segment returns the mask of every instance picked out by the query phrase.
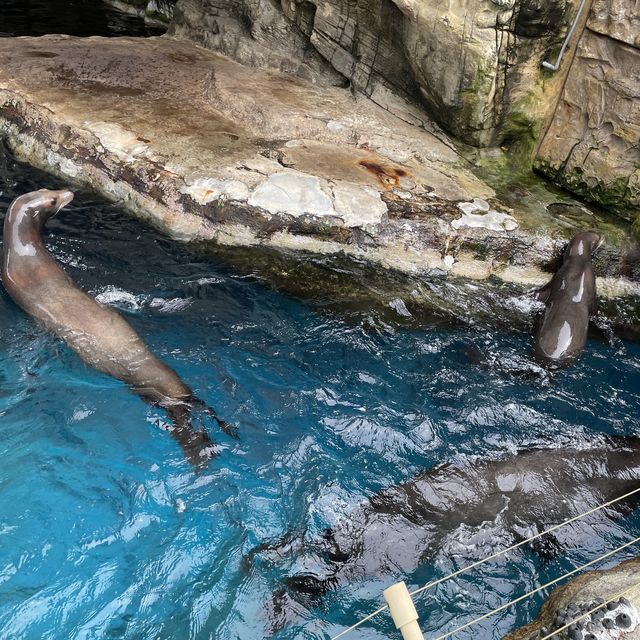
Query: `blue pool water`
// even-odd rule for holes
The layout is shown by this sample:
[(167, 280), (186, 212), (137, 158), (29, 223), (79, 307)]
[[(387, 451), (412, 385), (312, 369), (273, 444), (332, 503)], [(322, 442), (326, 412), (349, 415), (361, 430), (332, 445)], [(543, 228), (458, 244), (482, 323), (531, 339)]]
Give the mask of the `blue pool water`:
[[(90, 194), (81, 194), (46, 227), (47, 246), (79, 285), (120, 310), (158, 355), (171, 365), (199, 395), (239, 428), (240, 440), (231, 440), (209, 425), (221, 452), (200, 477), (194, 475), (175, 442), (161, 428), (163, 413), (146, 405), (122, 384), (85, 367), (73, 353), (14, 306), (4, 292), (0, 293), (0, 632), (1, 640), (190, 639), (327, 638), (379, 605), (382, 590), (400, 576), (370, 578), (339, 588), (277, 633), (270, 628), (268, 611), (283, 574), (277, 565), (244, 561), (255, 546), (275, 542), (292, 531), (321, 532), (373, 493), (443, 461), (507, 457), (519, 449), (590, 444), (605, 434), (639, 434), (640, 345), (632, 343), (609, 344), (591, 341), (579, 364), (550, 378), (509, 374), (509, 369), (535, 369), (529, 361), (530, 337), (524, 333), (500, 333), (480, 327), (403, 329), (366, 311), (346, 317), (316, 312), (312, 306), (272, 291), (256, 278), (236, 275), (229, 269), (159, 236)], [(581, 544), (549, 559), (525, 549), (417, 600), (425, 631), (433, 634), (464, 622), (640, 534), (640, 517), (633, 513), (623, 519), (604, 519), (580, 538)], [(451, 531), (445, 542), (407, 582), (414, 587), (510, 544), (514, 539), (496, 523)], [(535, 615), (543, 599), (541, 595), (496, 616), (458, 637), (496, 638)], [(9, 162), (0, 181), (1, 213), (16, 194), (44, 186), (60, 186), (58, 181)], [(361, 640), (397, 637), (385, 614), (350, 636)], [(473, 345), (496, 361), (497, 367), (470, 366), (464, 345)]]
[[(453, 529), (414, 574), (368, 577), (336, 589), (310, 609), (291, 616), (285, 629), (272, 629), (273, 602), (292, 557), (269, 563), (248, 561), (253, 549), (303, 531), (311, 540), (378, 491), (442, 462), (509, 457), (520, 449), (594, 445), (604, 434), (639, 435), (640, 345), (591, 341), (578, 365), (549, 378), (529, 362), (530, 335), (441, 322), (410, 331), (372, 307), (337, 315), (273, 291), (261, 283), (260, 273), (244, 277), (135, 223), (121, 211), (88, 194), (79, 194), (70, 207), (49, 223), (46, 233), (48, 247), (79, 285), (120, 310), (158, 355), (176, 369), (193, 390), (240, 430), (238, 442), (225, 437), (209, 423), (220, 454), (199, 477), (194, 475), (175, 442), (161, 428), (166, 416), (143, 403), (122, 384), (87, 368), (63, 345), (26, 316), (0, 292), (0, 640), (85, 640), (326, 639), (380, 605), (382, 590), (401, 577), (413, 588), (505, 547), (515, 540), (499, 521)], [(576, 529), (575, 543), (550, 558), (525, 548), (417, 599), (424, 631), (431, 637), (465, 622), (640, 534), (640, 514), (632, 512), (621, 519), (602, 517)], [(81, 0), (3, 0), (0, 10), (0, 35), (44, 33), (57, 30), (75, 34), (149, 34), (145, 24)], [(15, 195), (44, 186), (62, 186), (58, 181), (9, 161), (0, 154), (0, 218)], [(536, 615), (543, 593), (501, 613), (456, 637), (497, 638)], [(347, 637), (362, 640), (398, 638), (386, 613)], [(467, 347), (482, 353), (491, 366), (471, 366)], [(631, 549), (600, 566), (609, 566), (635, 553)]]

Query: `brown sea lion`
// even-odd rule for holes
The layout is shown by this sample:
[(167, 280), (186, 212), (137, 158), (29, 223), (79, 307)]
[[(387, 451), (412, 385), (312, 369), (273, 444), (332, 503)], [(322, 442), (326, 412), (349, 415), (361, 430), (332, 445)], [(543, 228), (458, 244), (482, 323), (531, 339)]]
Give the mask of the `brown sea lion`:
[(536, 334), (534, 355), (538, 361), (551, 366), (560, 366), (570, 363), (580, 355), (586, 344), (590, 317), (596, 313), (596, 285), (592, 262), (592, 255), (603, 242), (602, 235), (591, 231), (577, 233), (569, 243), (565, 251), (562, 265), (548, 284), (541, 288), (537, 293), (538, 297), (546, 306), (544, 316)]
[(9, 295), (23, 310), (41, 322), (63, 340), (89, 365), (124, 382), (147, 403), (164, 408), (172, 420), (171, 434), (182, 448), (188, 460), (198, 469), (213, 455), (214, 450), (206, 430), (196, 431), (192, 428), (191, 415), (194, 408), (201, 409), (213, 417), (225, 432), (230, 433), (232, 429), (200, 401), (172, 369), (155, 357), (132, 327), (116, 311), (102, 306), (75, 285), (73, 281), (58, 265), (47, 250), (41, 237), (44, 223), (74, 198), (70, 190), (53, 191), (44, 189), (20, 196), (10, 205), (4, 221), (2, 280)]
[[(437, 553), (453, 539), (460, 543), (473, 538), (474, 532), (485, 526), (504, 531), (507, 546), (608, 502), (640, 489), (640, 437), (618, 437), (593, 449), (534, 449), (500, 460), (477, 460), (464, 464), (448, 464), (420, 472), (405, 482), (385, 488), (336, 518), (332, 526), (321, 533), (293, 532), (274, 544), (262, 544), (247, 555), (246, 563), (282, 573), (281, 586), (265, 606), (267, 622), (273, 632), (294, 623), (304, 611), (321, 605), (325, 594), (346, 585), (379, 581), (387, 586), (430, 564)], [(640, 494), (634, 494), (586, 520), (562, 528), (537, 540), (531, 547), (543, 556), (554, 556), (566, 547), (574, 548), (584, 544), (584, 536), (599, 518), (604, 520), (627, 513), (638, 505)]]

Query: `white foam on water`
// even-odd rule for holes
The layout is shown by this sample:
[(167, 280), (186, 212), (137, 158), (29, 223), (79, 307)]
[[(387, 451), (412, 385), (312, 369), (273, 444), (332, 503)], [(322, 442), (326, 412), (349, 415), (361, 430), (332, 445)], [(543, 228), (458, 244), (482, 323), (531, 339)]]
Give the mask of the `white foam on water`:
[(147, 297), (140, 295), (137, 296), (131, 293), (111, 285), (109, 285), (95, 295), (95, 300), (101, 304), (119, 308), (131, 311), (136, 311), (141, 309)]

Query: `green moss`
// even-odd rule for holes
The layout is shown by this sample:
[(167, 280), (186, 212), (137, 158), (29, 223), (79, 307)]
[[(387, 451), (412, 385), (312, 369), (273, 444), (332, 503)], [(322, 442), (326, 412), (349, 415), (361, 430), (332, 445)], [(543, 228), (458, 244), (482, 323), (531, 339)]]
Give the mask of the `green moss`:
[(479, 146), (483, 146), (487, 144), (485, 128), (483, 130), (482, 112), (486, 109), (488, 97), (495, 77), (495, 69), (491, 68), (483, 59), (479, 57), (475, 75), (471, 84), (459, 93), (460, 105), (457, 110), (451, 110), (452, 115), (451, 126), (452, 132), (466, 142)]
[(509, 148), (512, 167), (527, 170), (532, 169), (533, 155), (541, 133), (542, 122), (539, 118), (535, 118), (530, 114), (535, 113), (535, 96), (530, 93), (516, 101), (507, 114), (500, 131), (500, 143)]
[(570, 173), (543, 161), (538, 161), (535, 165), (535, 169), (578, 196), (585, 199), (634, 222), (633, 226), (636, 234), (640, 228), (640, 209), (632, 204), (633, 192), (629, 185), (629, 178), (621, 176), (612, 182), (606, 183), (599, 181), (587, 181), (580, 166), (575, 168)]
[(171, 17), (160, 11), (145, 11), (145, 18), (149, 20), (153, 20), (168, 24), (171, 22)]

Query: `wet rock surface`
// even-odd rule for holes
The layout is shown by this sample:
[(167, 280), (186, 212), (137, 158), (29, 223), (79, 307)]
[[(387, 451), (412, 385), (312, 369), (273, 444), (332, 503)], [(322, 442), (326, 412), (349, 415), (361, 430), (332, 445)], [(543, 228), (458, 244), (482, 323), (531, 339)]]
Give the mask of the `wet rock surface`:
[(493, 278), (527, 287), (547, 282), (568, 238), (578, 229), (600, 228), (608, 242), (595, 261), (601, 295), (606, 298), (637, 295), (640, 278), (640, 250), (623, 224), (548, 192), (505, 200), (475, 174), (442, 132), (416, 129), (366, 99), (339, 88), (319, 87), (282, 73), (258, 71), (191, 44), (167, 38), (132, 39), (50, 37), (9, 39), (0, 42), (0, 132), (18, 158), (66, 177), (71, 183), (88, 185), (174, 237), (241, 249), (259, 247), (295, 255), (338, 256), (400, 273), (414, 283), (425, 276), (453, 276), (477, 280)]
[[(569, 627), (559, 633), (555, 637), (576, 640), (607, 640), (611, 638), (623, 638), (629, 640), (640, 640), (640, 559), (631, 559), (610, 570), (589, 572), (554, 590), (534, 622), (506, 636), (504, 640), (532, 640), (541, 638), (571, 623)], [(617, 596), (625, 590), (625, 596)]]
[(593, 3), (586, 28), (577, 46), (577, 51), (550, 127), (542, 141), (537, 155), (536, 166), (543, 173), (585, 199), (608, 207), (632, 219), (637, 218), (640, 212), (640, 14), (634, 0), (598, 0)]

